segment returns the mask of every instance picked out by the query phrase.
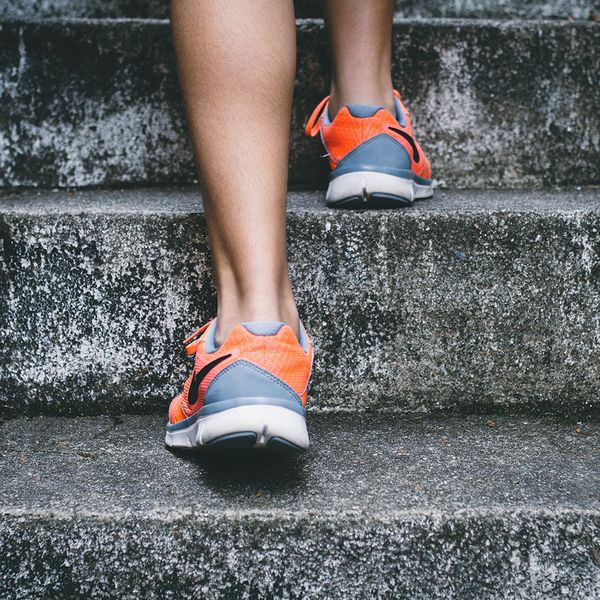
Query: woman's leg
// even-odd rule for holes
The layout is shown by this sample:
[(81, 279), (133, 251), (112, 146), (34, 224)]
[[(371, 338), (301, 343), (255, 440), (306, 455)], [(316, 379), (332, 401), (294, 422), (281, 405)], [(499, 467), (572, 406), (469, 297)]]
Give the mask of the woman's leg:
[(394, 0), (324, 0), (325, 17), (329, 36), (332, 73), (330, 109), (331, 119), (343, 105), (350, 104), (381, 105), (395, 113), (391, 72), (391, 46)]
[(415, 138), (409, 115), (399, 96), (395, 98), (391, 74), (391, 49), (394, 7), (394, 0), (323, 0), (330, 42), (332, 80), (330, 97), (319, 104), (307, 122), (306, 133), (312, 137), (319, 135), (323, 142), (331, 171), (326, 200), (327, 206), (341, 208), (393, 208), (410, 206), (415, 199), (430, 198), (433, 193), (430, 164)]
[(223, 341), (229, 331), (240, 322), (262, 320), (286, 322), (298, 333), (298, 316), (289, 280), (285, 236), (285, 207), (287, 183), (289, 133), (295, 65), (295, 23), (292, 0), (171, 0), (171, 18), (180, 78), (189, 126), (201, 180), (205, 210), (215, 269), (218, 300), (218, 340)]

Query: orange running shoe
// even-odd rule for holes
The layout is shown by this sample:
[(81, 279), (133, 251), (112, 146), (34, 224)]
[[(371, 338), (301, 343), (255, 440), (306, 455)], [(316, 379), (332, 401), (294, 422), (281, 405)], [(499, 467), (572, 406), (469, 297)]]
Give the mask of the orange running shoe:
[(265, 447), (279, 451), (304, 450), (309, 446), (305, 406), (313, 356), (312, 344), (301, 324), (299, 340), (291, 328), (284, 323), (263, 321), (242, 323), (234, 328), (221, 346), (217, 347), (215, 342), (216, 324), (215, 318), (185, 340), (187, 354), (195, 357), (193, 371), (185, 383), (182, 392), (171, 401), (165, 442), (169, 447), (184, 448), (200, 447), (231, 448)]
[(312, 114), (306, 126), (306, 134), (313, 138), (320, 133), (329, 161), (331, 172), (326, 198), (327, 205), (331, 207), (356, 208), (385, 208), (410, 206), (415, 199), (430, 198), (433, 194), (430, 164), (414, 136), (408, 112), (402, 103), (398, 92), (394, 90), (396, 110), (395, 116), (382, 106), (351, 104), (342, 107), (331, 122), (328, 111), (329, 97), (321, 101)]

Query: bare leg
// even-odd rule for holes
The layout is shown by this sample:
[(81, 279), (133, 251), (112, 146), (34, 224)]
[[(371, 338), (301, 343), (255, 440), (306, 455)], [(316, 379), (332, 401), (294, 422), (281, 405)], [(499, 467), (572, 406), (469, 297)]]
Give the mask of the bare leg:
[(330, 41), (332, 72), (330, 116), (334, 116), (342, 105), (351, 103), (377, 105), (381, 105), (387, 108), (394, 114), (393, 88), (391, 77), (391, 46), (394, 0), (324, 0), (325, 17)]
[(289, 280), (286, 250), (285, 228), (289, 133), (295, 65), (295, 26), (292, 0), (171, 0), (171, 18), (180, 78), (190, 130), (202, 184), (204, 204), (215, 269), (218, 300), (218, 338), (221, 342), (233, 326), (243, 321), (274, 320), (286, 322), (298, 332), (298, 316)]

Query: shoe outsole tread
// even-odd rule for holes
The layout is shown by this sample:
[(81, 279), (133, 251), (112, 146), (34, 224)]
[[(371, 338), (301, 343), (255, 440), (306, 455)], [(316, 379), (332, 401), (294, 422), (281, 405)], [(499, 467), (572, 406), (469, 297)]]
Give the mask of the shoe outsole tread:
[(332, 208), (353, 209), (391, 209), (406, 208), (413, 205), (413, 201), (396, 195), (381, 193), (374, 193), (366, 196), (360, 195), (353, 196), (335, 201), (328, 201), (326, 205)]

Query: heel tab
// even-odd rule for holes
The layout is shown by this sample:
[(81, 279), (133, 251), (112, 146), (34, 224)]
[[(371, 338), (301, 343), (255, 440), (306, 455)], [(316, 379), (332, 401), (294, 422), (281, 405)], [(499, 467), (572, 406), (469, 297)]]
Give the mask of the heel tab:
[(401, 100), (400, 95), (397, 91), (394, 91), (394, 100), (396, 109), (396, 113), (395, 117), (399, 124), (403, 127), (407, 127), (408, 123), (407, 114), (408, 116), (408, 111)]
[(384, 106), (378, 105), (356, 104), (347, 104), (345, 106), (351, 115), (356, 118), (368, 118), (373, 116), (381, 110), (387, 110)]
[(277, 321), (253, 321), (249, 322), (244, 322), (240, 324), (248, 331), (254, 335), (261, 336), (273, 336), (278, 334), (282, 327), (286, 325), (285, 323)]
[(298, 342), (305, 353), (309, 351), (311, 343), (310, 339), (306, 331), (302, 322), (300, 320), (299, 327), (299, 331)]
[(295, 336), (291, 327), (284, 322), (270, 321), (254, 321), (241, 323), (244, 328), (252, 334), (258, 336), (275, 336), (284, 328), (289, 329), (296, 339), (301, 348), (305, 352), (309, 352), (311, 341), (301, 321), (299, 324), (299, 335)]

